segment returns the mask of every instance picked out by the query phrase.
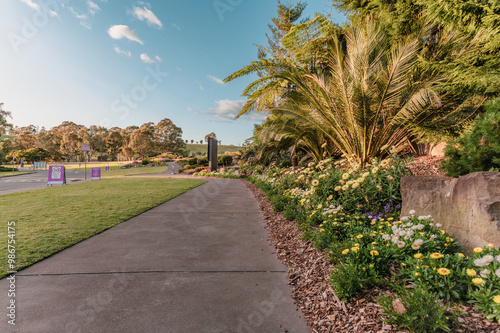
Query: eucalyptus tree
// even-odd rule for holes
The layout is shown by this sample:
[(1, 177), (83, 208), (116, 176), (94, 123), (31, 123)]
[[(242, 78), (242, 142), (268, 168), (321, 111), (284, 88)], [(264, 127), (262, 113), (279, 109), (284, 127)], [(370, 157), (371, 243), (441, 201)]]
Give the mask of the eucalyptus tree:
[(6, 130), (7, 129), (12, 127), (12, 125), (7, 122), (7, 118), (11, 117), (11, 113), (8, 111), (3, 110), (3, 107), (4, 103), (0, 103), (0, 135), (3, 134), (5, 134)]

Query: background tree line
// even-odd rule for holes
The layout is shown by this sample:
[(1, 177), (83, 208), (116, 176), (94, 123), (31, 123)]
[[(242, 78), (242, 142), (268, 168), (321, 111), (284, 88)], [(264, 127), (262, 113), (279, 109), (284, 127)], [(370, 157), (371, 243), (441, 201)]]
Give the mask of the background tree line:
[[(137, 156), (144, 157), (153, 156), (168, 152), (176, 154), (181, 154), (185, 152), (186, 145), (182, 137), (182, 129), (178, 127), (169, 119), (165, 118), (155, 125), (152, 121), (139, 126), (130, 126), (126, 128), (113, 127), (109, 129), (94, 125), (87, 127), (67, 121), (48, 130), (43, 127), (39, 130), (34, 125), (11, 128), (9, 132), (13, 139), (6, 138), (0, 142), (0, 161), (11, 161), (14, 156), (18, 161), (21, 156), (27, 161), (49, 160), (58, 161), (83, 161), (82, 145), (89, 145), (91, 150), (88, 154), (90, 160), (93, 157), (99, 160), (115, 160), (119, 158), (123, 160), (130, 160)], [(3, 123), (7, 124), (6, 117), (2, 117)]]

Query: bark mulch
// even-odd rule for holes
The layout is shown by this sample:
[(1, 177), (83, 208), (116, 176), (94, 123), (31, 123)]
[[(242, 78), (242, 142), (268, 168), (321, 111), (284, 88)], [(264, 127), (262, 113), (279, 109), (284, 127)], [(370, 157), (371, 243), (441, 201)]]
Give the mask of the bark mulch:
[(423, 155), (421, 156), (415, 156), (409, 164), (408, 167), (412, 171), (413, 175), (428, 175), (445, 176), (445, 172), (439, 168), (444, 157), (439, 157), (427, 155)]
[[(386, 291), (376, 288), (367, 291), (357, 299), (347, 303), (338, 299), (329, 283), (332, 266), (325, 253), (316, 250), (311, 242), (302, 239), (302, 233), (298, 229), (295, 223), (286, 220), (281, 213), (274, 212), (272, 205), (267, 201), (265, 193), (248, 181), (244, 180), (245, 184), (250, 188), (259, 202), (260, 207), (267, 222), (267, 228), (270, 233), (270, 242), (274, 245), (277, 257), (288, 269), (289, 283), (293, 289), (292, 296), (300, 309), (312, 332), (352, 332), (375, 333), (408, 332), (384, 323), (381, 316), (382, 308), (373, 300)], [(461, 310), (467, 313), (458, 318), (464, 327), (452, 331), (459, 333), (485, 333), (500, 332), (500, 325), (492, 323), (485, 319), (470, 306), (461, 306)]]

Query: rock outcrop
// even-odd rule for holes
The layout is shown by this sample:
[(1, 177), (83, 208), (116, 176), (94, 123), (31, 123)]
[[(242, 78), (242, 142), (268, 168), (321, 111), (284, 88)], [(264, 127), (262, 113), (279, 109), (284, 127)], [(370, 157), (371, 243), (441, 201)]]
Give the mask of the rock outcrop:
[(457, 178), (440, 176), (416, 176), (404, 177), (401, 181), (402, 205), (402, 215), (409, 215), (409, 210), (415, 210), (417, 215), (431, 215), (437, 222), (441, 223), (446, 231), (457, 238), (460, 245), (468, 250), (477, 247), (481, 247), (489, 243), (500, 246), (500, 172), (478, 172)]

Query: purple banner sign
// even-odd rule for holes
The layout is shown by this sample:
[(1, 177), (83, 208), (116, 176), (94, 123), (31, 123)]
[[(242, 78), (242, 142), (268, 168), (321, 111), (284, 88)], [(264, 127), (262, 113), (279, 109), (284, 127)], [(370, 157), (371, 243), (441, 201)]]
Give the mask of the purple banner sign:
[(100, 180), (101, 178), (101, 169), (99, 168), (92, 168), (91, 171), (91, 179), (94, 180)]
[(65, 170), (65, 166), (49, 166), (48, 179), (48, 185), (62, 185), (66, 184)]

